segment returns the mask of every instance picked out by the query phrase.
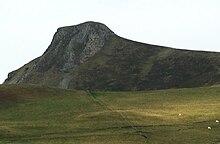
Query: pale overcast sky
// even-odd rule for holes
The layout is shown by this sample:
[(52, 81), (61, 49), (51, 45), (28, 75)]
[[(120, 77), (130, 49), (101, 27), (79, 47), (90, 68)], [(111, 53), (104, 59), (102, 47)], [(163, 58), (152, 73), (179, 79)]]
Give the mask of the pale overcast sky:
[(177, 48), (212, 51), (220, 51), (220, 0), (0, 0), (0, 45), (0, 84), (7, 78), (7, 73), (20, 67), (31, 60), (41, 55), (46, 49), (50, 43), (55, 32), (58, 27), (70, 25), (75, 25), (87, 21), (95, 21), (104, 23), (117, 34), (123, 37), (142, 42), (173, 47)]

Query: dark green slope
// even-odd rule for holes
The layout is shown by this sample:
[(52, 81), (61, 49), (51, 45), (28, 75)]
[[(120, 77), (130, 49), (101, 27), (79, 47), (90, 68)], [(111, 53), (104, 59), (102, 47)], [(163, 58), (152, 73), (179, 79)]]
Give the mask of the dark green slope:
[(148, 75), (148, 77), (142, 84), (142, 88), (148, 87), (152, 89), (170, 88), (175, 87), (179, 88), (182, 87), (197, 87), (214, 84), (220, 81), (220, 75), (219, 71), (220, 61), (219, 55), (218, 53), (196, 52), (177, 50), (169, 53), (169, 55), (154, 62), (154, 64), (151, 70)]
[(197, 87), (214, 84), (220, 81), (220, 75), (219, 71), (220, 63), (220, 53), (202, 52), (172, 49), (170, 48), (152, 45), (143, 44), (121, 38), (117, 36), (113, 36), (107, 43), (105, 47), (81, 66), (76, 72), (70, 86), (79, 89), (87, 89), (110, 90), (136, 90), (157, 89), (161, 89), (187, 87)]
[(151, 68), (153, 60), (156, 55), (162, 51), (160, 47), (157, 47), (149, 45), (142, 44), (121, 38), (117, 36), (112, 36), (103, 49), (98, 52), (95, 56), (90, 58), (88, 61), (81, 65), (81, 67), (77, 70), (71, 83), (70, 87), (75, 87), (79, 89), (87, 89), (120, 90), (133, 90), (138, 89), (138, 83), (143, 80), (144, 80), (148, 72)]

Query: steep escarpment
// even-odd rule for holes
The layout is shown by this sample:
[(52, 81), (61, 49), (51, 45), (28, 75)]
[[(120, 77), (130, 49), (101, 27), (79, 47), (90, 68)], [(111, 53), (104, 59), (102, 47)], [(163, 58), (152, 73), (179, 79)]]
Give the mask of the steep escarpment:
[(118, 36), (103, 24), (94, 22), (87, 22), (78, 25), (59, 28), (55, 34), (50, 45), (43, 55), (27, 64), (15, 71), (11, 72), (5, 82), (6, 84), (15, 83), (29, 83), (40, 84), (64, 88), (86, 89), (103, 90), (136, 90), (157, 89), (187, 87), (196, 87), (215, 84), (220, 81), (220, 53), (191, 51), (187, 50), (181, 50), (141, 43), (125, 39)]
[(67, 88), (70, 80), (71, 80), (71, 73), (74, 71), (83, 63), (98, 52), (104, 46), (105, 42), (110, 36), (114, 34), (110, 29), (103, 24), (99, 23), (90, 22), (86, 22), (79, 25), (74, 26), (62, 27), (57, 30), (50, 45), (43, 55), (37, 59), (21, 68), (22, 69), (10, 73), (8, 78), (4, 83), (29, 83), (42, 84), (56, 86), (63, 88)]

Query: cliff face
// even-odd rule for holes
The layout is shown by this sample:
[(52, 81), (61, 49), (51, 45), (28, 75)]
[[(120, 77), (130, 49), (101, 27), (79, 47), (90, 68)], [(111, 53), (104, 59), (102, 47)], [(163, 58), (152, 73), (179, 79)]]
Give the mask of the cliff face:
[(111, 36), (115, 34), (107, 27), (104, 24), (92, 22), (87, 22), (79, 25), (59, 28), (55, 34), (51, 43), (48, 48), (42, 56), (27, 64), (25, 66), (18, 70), (10, 73), (5, 83), (32, 83), (49, 85), (56, 86), (63, 88), (67, 88), (71, 79), (72, 79), (71, 74), (83, 63), (96, 54), (99, 50), (103, 48), (105, 41), (109, 39), (110, 35)]
[(133, 90), (156, 89), (179, 87), (194, 87), (214, 84), (220, 82), (220, 54), (218, 53), (189, 51), (179, 50), (158, 46), (140, 43), (125, 39), (118, 36), (103, 24), (94, 22), (88, 22), (77, 25), (59, 28), (55, 34), (50, 45), (43, 55), (27, 64), (15, 71), (11, 72), (5, 82), (6, 84), (17, 83), (28, 83), (41, 84), (63, 88), (89, 89), (104, 90)]

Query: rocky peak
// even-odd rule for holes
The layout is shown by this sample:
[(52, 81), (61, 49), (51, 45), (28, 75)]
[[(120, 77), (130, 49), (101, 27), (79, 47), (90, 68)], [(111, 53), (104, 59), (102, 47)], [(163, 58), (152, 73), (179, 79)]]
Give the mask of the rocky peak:
[(72, 26), (61, 27), (59, 28), (58, 29), (54, 37), (54, 40), (62, 40), (63, 38), (67, 38), (68, 36), (74, 38), (74, 41), (81, 43), (87, 44), (86, 43), (88, 39), (102, 38), (106, 38), (110, 35), (113, 35), (114, 33), (114, 32), (110, 30), (107, 26), (101, 23), (100, 23), (89, 21), (84, 23)]
[(95, 22), (86, 22), (81, 24), (72, 26), (68, 26), (59, 28), (55, 34), (51, 44), (50, 45), (44, 54), (41, 58), (39, 62), (39, 70), (42, 71), (46, 71), (53, 66), (56, 68), (62, 69), (62, 70), (66, 71), (75, 67), (84, 62), (89, 58), (96, 54), (104, 45), (106, 40), (112, 35), (114, 35), (114, 31), (113, 33), (108, 27), (103, 24)]
[[(75, 71), (79, 66), (97, 53), (101, 49), (104, 47), (106, 40), (108, 40), (110, 36), (114, 35), (114, 32), (110, 30), (107, 26), (101, 23), (93, 22), (89, 21), (78, 25), (61, 27), (57, 29), (57, 31), (55, 34), (51, 43), (43, 55), (30, 64), (31, 66), (25, 69), (22, 75), (11, 76), (6, 80), (6, 82), (13, 79), (13, 83), (21, 83), (29, 81), (32, 81), (33, 74), (40, 75), (43, 77), (49, 77), (53, 74), (57, 76), (58, 82), (59, 87), (66, 88), (71, 78), (70, 79), (71, 72)], [(47, 80), (42, 80), (41, 84), (42, 83)], [(16, 72), (12, 73), (15, 75)]]

